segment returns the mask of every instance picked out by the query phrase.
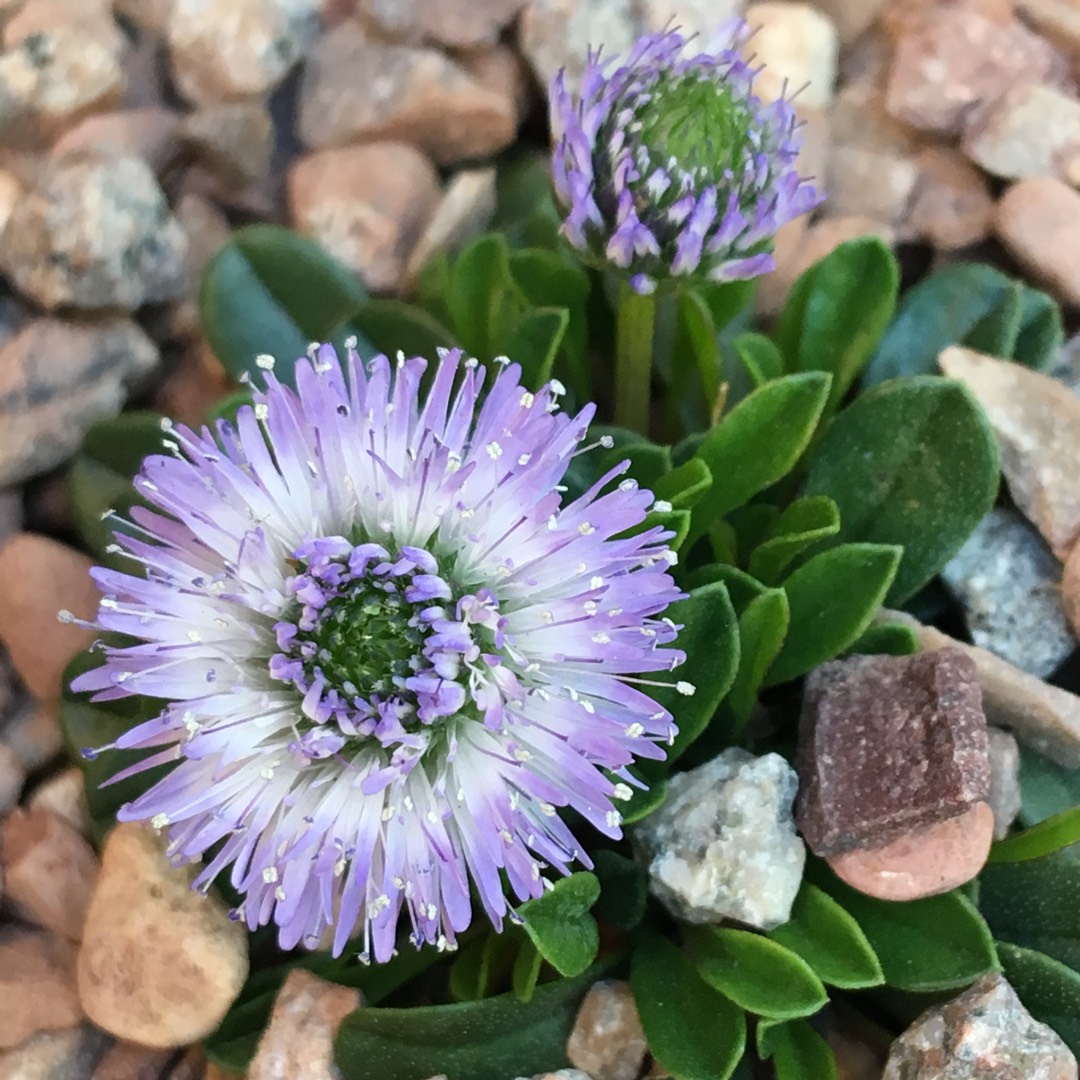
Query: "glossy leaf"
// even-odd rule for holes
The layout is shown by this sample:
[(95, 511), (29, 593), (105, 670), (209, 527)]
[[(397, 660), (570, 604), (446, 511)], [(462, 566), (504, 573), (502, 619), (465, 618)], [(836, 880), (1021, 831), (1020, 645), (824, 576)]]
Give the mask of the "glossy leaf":
[(764, 583), (771, 584), (776, 582), (794, 559), (809, 547), (819, 541), (836, 535), (840, 529), (840, 516), (835, 502), (826, 496), (811, 496), (793, 501), (770, 528), (771, 536), (753, 551), (749, 559), (748, 571)]
[(411, 357), (415, 356), (424, 357), (431, 363), (436, 363), (438, 348), (454, 348), (458, 344), (450, 330), (424, 309), (396, 299), (374, 298), (366, 301), (354, 312), (350, 321), (372, 344), (376, 349), (393, 358), (399, 350)]
[(660, 476), (650, 486), (656, 499), (669, 502), (675, 509), (692, 508), (705, 494), (711, 486), (712, 480), (711, 474), (703, 461), (697, 458), (693, 458), (682, 465)]
[(630, 983), (649, 1048), (660, 1065), (676, 1080), (728, 1080), (739, 1063), (745, 1046), (746, 1028), (744, 1013), (722, 994), (708, 985), (697, 972), (692, 962), (672, 943), (654, 934), (646, 934), (640, 940), (632, 958)]
[(903, 545), (903, 558), (887, 598), (893, 606), (906, 599), (932, 578), (957, 551), (994, 502), (998, 487), (999, 455), (996, 440), (979, 405), (963, 385), (940, 377), (924, 376), (887, 383), (862, 395), (836, 418), (812, 454), (804, 493), (830, 496), (840, 508), (840, 540)]
[(521, 384), (536, 391), (551, 379), (554, 364), (569, 326), (570, 317), (567, 308), (534, 308), (523, 314), (512, 327), (507, 343), (506, 354), (522, 367)]
[(769, 937), (803, 958), (823, 982), (844, 989), (854, 990), (881, 985), (884, 977), (878, 958), (858, 923), (840, 904), (820, 888), (804, 880), (796, 897), (789, 921), (768, 932)]
[(904, 656), (911, 655), (919, 651), (918, 635), (909, 625), (897, 622), (879, 622), (871, 625), (847, 651), (851, 654), (862, 654), (866, 655), (881, 654), (896, 656)]
[(989, 863), (1023, 862), (1049, 855), (1080, 841), (1080, 806), (1073, 806), (1019, 833), (996, 842), (991, 848)]
[(785, 1022), (758, 1026), (757, 1040), (759, 1055), (773, 1059), (776, 1080), (839, 1080), (836, 1058), (827, 1041), (804, 1020), (792, 1020)]
[(902, 553), (900, 547), (878, 544), (842, 544), (816, 555), (797, 569), (782, 583), (790, 605), (790, 626), (782, 649), (767, 677), (768, 685), (785, 682), (836, 656), (856, 642), (870, 624), (881, 605), (897, 571)]
[(635, 861), (609, 849), (601, 848), (593, 854), (594, 872), (600, 883), (600, 895), (593, 909), (595, 917), (601, 922), (622, 930), (630, 930), (639, 925), (645, 913), (648, 891), (648, 880), (644, 869)]
[[(261, 223), (238, 230), (210, 261), (204, 273), (199, 300), (202, 325), (213, 351), (233, 379), (256, 371), (255, 358), (264, 353), (278, 358), (276, 373), (281, 382), (292, 383), (294, 360), (306, 355), (310, 342), (339, 340), (354, 333), (348, 322), (368, 297), (359, 279), (317, 244), (283, 227)], [(362, 355), (375, 353), (369, 342), (357, 342)]]
[(1035, 1019), (1049, 1025), (1065, 1042), (1074, 1055), (1080, 1054), (1080, 974), (1064, 964), (1040, 952), (999, 941), (997, 946), (1005, 977), (1016, 992), (1022, 1003)]
[(770, 589), (750, 601), (739, 617), (740, 658), (738, 671), (729, 694), (728, 703), (736, 722), (736, 735), (749, 719), (767, 673), (780, 650), (787, 634), (790, 621), (790, 610), (787, 595), (783, 589)]
[(874, 354), (895, 310), (899, 281), (899, 266), (890, 249), (878, 237), (865, 237), (843, 243), (803, 273), (793, 287), (777, 325), (777, 343), (790, 371), (828, 371), (833, 377), (827, 404), (831, 411), (840, 402)]
[(541, 955), (563, 976), (572, 977), (579, 975), (595, 961), (599, 943), (596, 921), (589, 911), (600, 895), (600, 883), (593, 873), (581, 871), (559, 879), (540, 897), (522, 904), (518, 909), (526, 931)]
[(807, 963), (796, 954), (775, 941), (756, 933), (734, 928), (688, 927), (684, 930), (689, 954), (703, 980), (747, 1011), (769, 1017), (787, 1019), (811, 1015), (819, 1010), (828, 1000), (824, 986)]
[(750, 332), (738, 335), (731, 344), (756, 388), (782, 376), (784, 372), (784, 359), (776, 345), (771, 339), (760, 333)]
[(1037, 370), (1045, 370), (1051, 366), (1064, 340), (1064, 332), (1061, 309), (1057, 303), (1046, 293), (1028, 286), (1022, 286), (1021, 319), (1018, 335), (1013, 348), (1013, 360)]

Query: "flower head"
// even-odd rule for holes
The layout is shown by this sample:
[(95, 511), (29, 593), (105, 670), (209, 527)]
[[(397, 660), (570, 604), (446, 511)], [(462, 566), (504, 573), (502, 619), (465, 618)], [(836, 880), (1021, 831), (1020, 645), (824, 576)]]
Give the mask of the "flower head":
[(118, 533), (119, 546), (146, 569), (141, 577), (99, 568), (100, 627), (141, 639), (139, 644), (105, 649), (106, 662), (73, 684), (103, 700), (137, 693), (165, 701), (161, 713), (117, 739), (117, 748), (159, 748), (134, 769), (171, 762), (176, 766), (119, 815), (167, 829), (175, 860), (208, 859), (195, 884), (205, 888), (228, 865), (249, 927), (276, 922), (282, 947), (317, 944), (331, 926), (335, 953), (362, 930), (365, 954), (385, 961), (393, 952), (400, 911), (407, 910), (416, 943), (451, 943), (472, 918), (471, 887), (496, 926), (510, 910), (504, 887), (520, 901), (541, 894), (547, 868), (563, 873), (588, 858), (558, 812), (569, 807), (605, 835), (617, 836), (634, 756), (662, 758), (673, 719), (645, 693), (634, 673), (667, 671), (683, 659), (669, 644), (678, 629), (660, 613), (680, 595), (668, 572), (673, 558), (659, 527), (626, 535), (643, 521), (653, 497), (617, 470), (565, 507), (558, 486), (593, 413), (561, 414), (554, 382), (533, 395), (520, 385), (517, 365), (503, 365), (483, 400), (484, 369), (455, 352), (444, 354), (422, 399), (423, 360), (346, 360), (325, 345), (297, 364), (295, 392), (267, 373), (265, 390), (215, 433), (175, 428), (175, 455), (148, 457), (135, 486), (154, 509), (132, 509), (137, 535)]
[(701, 51), (675, 31), (641, 37), (623, 64), (602, 61), (598, 52), (590, 53), (579, 95), (570, 93), (563, 71), (551, 82), (550, 109), (555, 144), (553, 169), (556, 193), (567, 214), (562, 232), (576, 248), (625, 271), (638, 292), (649, 292), (665, 278), (695, 276), (716, 282), (755, 277), (774, 268), (770, 245), (778, 227), (817, 206), (823, 197), (794, 168), (800, 142), (797, 117), (791, 102), (782, 98), (766, 106), (753, 92), (754, 70), (739, 51), (749, 36), (747, 25), (737, 20), (721, 31), (708, 49)]

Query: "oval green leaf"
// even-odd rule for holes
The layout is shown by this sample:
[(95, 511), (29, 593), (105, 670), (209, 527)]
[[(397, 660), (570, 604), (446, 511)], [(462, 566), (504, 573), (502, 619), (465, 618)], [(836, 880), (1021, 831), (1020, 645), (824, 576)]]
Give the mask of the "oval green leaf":
[(437, 319), (422, 308), (390, 297), (367, 299), (352, 315), (349, 323), (366, 337), (375, 348), (389, 356), (395, 356), (399, 350), (411, 357), (416, 356), (427, 358), (431, 363), (435, 362), (438, 348), (453, 348), (458, 344), (452, 333)]
[(997, 946), (1004, 974), (1025, 1007), (1035, 1019), (1049, 1025), (1065, 1042), (1074, 1054), (1080, 1054), (1080, 974), (1058, 961), (1040, 952), (1020, 947), (1004, 942), (998, 942)]
[(578, 976), (595, 960), (599, 946), (599, 937), (596, 922), (589, 910), (600, 896), (600, 883), (593, 873), (581, 871), (557, 880), (543, 896), (522, 904), (518, 910), (527, 933), (542, 956), (564, 977)]
[(783, 645), (790, 622), (790, 610), (787, 595), (783, 589), (770, 589), (750, 601), (739, 617), (740, 658), (738, 671), (729, 694), (728, 703), (736, 722), (735, 737), (750, 717), (766, 675)]
[(761, 1057), (772, 1057), (777, 1080), (838, 1080), (839, 1076), (835, 1057), (828, 1043), (805, 1020), (794, 1020), (780, 1023), (759, 1024), (757, 1032), (758, 1051)]
[(992, 844), (988, 862), (993, 863), (1005, 863), (1022, 862), (1052, 854), (1080, 841), (1080, 806), (1073, 806), (1021, 832)]

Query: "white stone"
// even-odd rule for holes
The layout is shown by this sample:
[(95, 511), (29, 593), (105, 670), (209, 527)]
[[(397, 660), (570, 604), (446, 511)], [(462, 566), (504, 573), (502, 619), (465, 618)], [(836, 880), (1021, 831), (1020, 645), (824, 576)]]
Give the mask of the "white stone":
[(801, 882), (805, 856), (804, 844), (796, 833), (791, 808), (798, 784), (795, 770), (777, 753), (757, 758), (742, 749), (732, 748), (700, 767), (674, 776), (670, 781), (666, 803), (633, 829), (633, 839), (648, 869), (651, 891), (678, 917), (693, 923), (715, 923), (729, 918), (764, 930), (786, 922)]
[(755, 92), (766, 102), (798, 92), (797, 100), (801, 106), (826, 107), (833, 98), (836, 80), (838, 41), (835, 27), (828, 17), (809, 4), (768, 0), (750, 6), (746, 12), (746, 20), (754, 34), (746, 50), (754, 55), (755, 63), (766, 65), (754, 82)]
[(994, 818), (994, 838), (998, 840), (1006, 837), (1021, 808), (1022, 796), (1019, 776), (1020, 760), (1018, 743), (1012, 733), (991, 726), (988, 730), (988, 751), (991, 773), (990, 790), (987, 801), (991, 807)]

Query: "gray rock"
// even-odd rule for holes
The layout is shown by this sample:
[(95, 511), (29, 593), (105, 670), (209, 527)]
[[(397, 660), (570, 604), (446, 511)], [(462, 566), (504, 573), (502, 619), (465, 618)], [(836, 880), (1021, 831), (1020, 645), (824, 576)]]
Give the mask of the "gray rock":
[(975, 644), (1042, 678), (1051, 674), (1077, 648), (1062, 606), (1060, 587), (1062, 567), (1045, 546), (1037, 532), (1017, 512), (1004, 508), (994, 508), (985, 516), (962, 547), (941, 572), (944, 580), (963, 608), (968, 628)]
[(10, 811), (17, 803), (26, 779), (26, 771), (21, 761), (15, 751), (5, 744), (0, 742), (0, 819)]
[(187, 241), (148, 165), (137, 157), (108, 158), (90, 151), (47, 164), (35, 189), (18, 203), (4, 231), (0, 261), (18, 288), (47, 309), (70, 307), (85, 310), (118, 309), (133, 311), (145, 303), (163, 301), (179, 294), (183, 290)]
[(1080, 394), (1080, 333), (1067, 339), (1056, 356), (1054, 363), (1047, 373), (1064, 384), (1076, 393)]
[(1022, 1005), (1015, 992), (1002, 975), (996, 973), (985, 976), (958, 997), (925, 1011), (893, 1044), (882, 1080), (1077, 1080), (1077, 1062), (1064, 1042), (1050, 1027), (1035, 1020)]
[(671, 778), (666, 803), (633, 829), (633, 839), (649, 874), (651, 891), (678, 917), (694, 923), (714, 923), (730, 918), (761, 929), (770, 929), (786, 921), (801, 881), (805, 857), (803, 841), (796, 834), (791, 807), (797, 788), (797, 776), (789, 764), (776, 753), (757, 758), (743, 750), (733, 747), (708, 763)]
[(1020, 766), (1019, 747), (1013, 735), (1001, 729), (991, 727), (988, 731), (988, 749), (991, 773), (990, 793), (987, 800), (991, 807), (994, 817), (994, 838), (999, 840), (1005, 837), (1020, 811), (1022, 800), (1019, 775)]
[(194, 112), (186, 117), (180, 129), (181, 138), (210, 170), (218, 174), (224, 182), (236, 185), (250, 184), (266, 177), (270, 169), (275, 137), (270, 115), (263, 101), (244, 101), (211, 106)]
[[(197, 106), (261, 96), (275, 88), (315, 42), (319, 31), (320, 0), (175, 0), (168, 19), (167, 38), (175, 80), (182, 95)], [(343, 81), (351, 81), (340, 71)]]
[(118, 414), (130, 388), (155, 369), (160, 359), (157, 349), (136, 324), (123, 317), (84, 324), (49, 318), (35, 321), (0, 348), (0, 485), (17, 483), (44, 472), (65, 461), (78, 447), (91, 423)]
[[(110, 1037), (89, 1024), (84, 1023), (62, 1030), (41, 1032), (7, 1053), (0, 1054), (0, 1076), (14, 1080), (80, 1080), (101, 1075), (95, 1070), (106, 1054), (111, 1042)], [(124, 1074), (111, 1074), (132, 1077), (140, 1074), (130, 1073)]]

